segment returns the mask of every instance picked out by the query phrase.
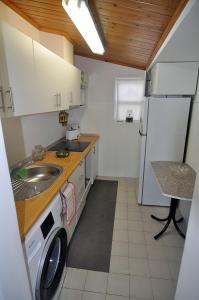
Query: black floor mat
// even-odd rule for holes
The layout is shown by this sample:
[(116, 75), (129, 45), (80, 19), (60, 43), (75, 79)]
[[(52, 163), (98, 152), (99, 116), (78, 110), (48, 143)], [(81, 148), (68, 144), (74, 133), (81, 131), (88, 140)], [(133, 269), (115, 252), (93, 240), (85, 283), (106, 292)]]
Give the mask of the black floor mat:
[(109, 272), (112, 240), (115, 210), (117, 191), (118, 182), (114, 181), (96, 180), (90, 190), (88, 195), (85, 207), (80, 219), (73, 237), (70, 243), (67, 264), (68, 267), (84, 269), (96, 271)]

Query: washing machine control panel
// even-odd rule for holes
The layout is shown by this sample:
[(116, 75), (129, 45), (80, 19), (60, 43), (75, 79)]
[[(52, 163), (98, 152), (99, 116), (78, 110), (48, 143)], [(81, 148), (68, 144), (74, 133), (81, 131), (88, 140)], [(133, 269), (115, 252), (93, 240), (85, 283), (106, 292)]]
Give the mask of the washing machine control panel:
[(47, 215), (46, 219), (43, 222), (40, 227), (44, 238), (44, 240), (52, 228), (55, 222), (54, 223), (54, 219), (52, 214), (51, 212)]

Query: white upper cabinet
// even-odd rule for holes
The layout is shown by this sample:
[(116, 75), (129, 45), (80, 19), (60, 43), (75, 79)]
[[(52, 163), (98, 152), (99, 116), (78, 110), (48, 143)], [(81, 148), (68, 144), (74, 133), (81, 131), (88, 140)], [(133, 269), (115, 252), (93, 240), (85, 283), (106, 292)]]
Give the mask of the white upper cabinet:
[(81, 71), (79, 69), (72, 65), (70, 65), (70, 99), (70, 106), (76, 106), (81, 104), (80, 92), (81, 78)]
[(151, 75), (151, 80), (150, 95), (194, 95), (196, 91), (197, 80), (198, 72), (198, 63), (194, 62), (185, 62), (181, 63), (175, 62), (177, 63), (158, 63), (152, 68)]
[(5, 106), (6, 116), (16, 116), (34, 113), (37, 112), (35, 104), (37, 97), (36, 81), (34, 61), (32, 39), (20, 32), (14, 28), (3, 22), (0, 22), (0, 62), (1, 60), (0, 68), (3, 92)]
[(37, 85), (39, 92), (39, 112), (47, 112), (59, 110), (60, 102), (60, 97), (58, 89), (58, 67), (56, 61), (56, 55), (47, 49), (37, 42), (33, 41), (34, 48), (35, 66), (37, 77)]
[(0, 109), (0, 116), (18, 116), (39, 113), (49, 112), (59, 110), (68, 110), (69, 106), (80, 105), (80, 81), (81, 73), (78, 69), (55, 54), (40, 44), (6, 23), (0, 21)]

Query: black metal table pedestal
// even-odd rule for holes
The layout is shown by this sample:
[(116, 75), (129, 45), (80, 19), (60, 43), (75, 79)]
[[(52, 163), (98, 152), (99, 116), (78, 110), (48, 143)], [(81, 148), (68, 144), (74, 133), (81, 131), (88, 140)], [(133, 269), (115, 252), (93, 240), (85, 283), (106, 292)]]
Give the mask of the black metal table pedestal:
[(158, 221), (167, 221), (165, 225), (161, 231), (156, 235), (155, 234), (154, 239), (157, 239), (167, 230), (172, 220), (177, 231), (180, 235), (181, 237), (185, 238), (185, 236), (179, 227), (177, 223), (183, 221), (183, 218), (178, 219), (180, 220), (176, 220), (176, 208), (177, 210), (179, 200), (174, 198), (171, 198), (170, 208), (168, 217), (162, 219), (157, 217), (153, 215), (151, 215), (151, 219), (152, 218)]

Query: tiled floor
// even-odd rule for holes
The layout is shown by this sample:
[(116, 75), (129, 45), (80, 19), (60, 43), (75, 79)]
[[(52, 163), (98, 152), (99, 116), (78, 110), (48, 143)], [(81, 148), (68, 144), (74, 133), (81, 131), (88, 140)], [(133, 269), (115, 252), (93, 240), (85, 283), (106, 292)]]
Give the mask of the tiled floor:
[(172, 226), (167, 233), (156, 242), (153, 238), (154, 234), (158, 233), (163, 226), (156, 221), (150, 218), (150, 214), (153, 213), (160, 217), (165, 217), (168, 213), (168, 208), (152, 207), (144, 207), (140, 206), (136, 203), (135, 192), (135, 188), (133, 179), (126, 179), (122, 178), (118, 180), (118, 189), (114, 227), (110, 268), (110, 273), (106, 273), (68, 268), (67, 274), (65, 279), (60, 297), (60, 300), (145, 300), (173, 300), (184, 243), (183, 239), (176, 233)]

